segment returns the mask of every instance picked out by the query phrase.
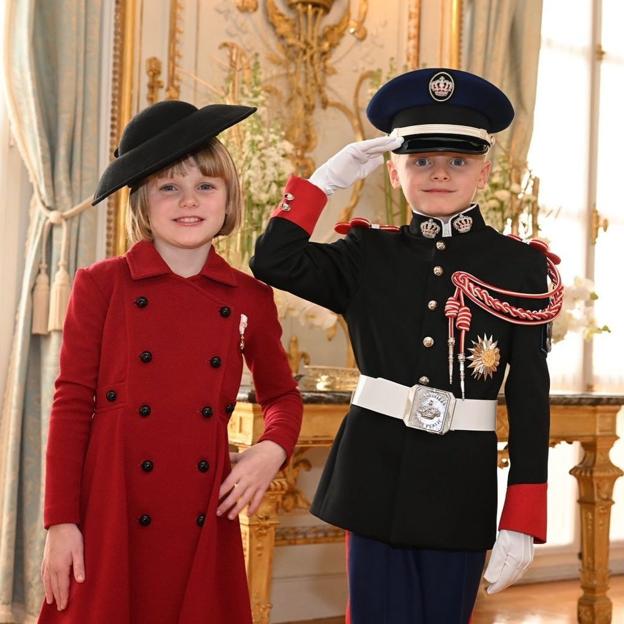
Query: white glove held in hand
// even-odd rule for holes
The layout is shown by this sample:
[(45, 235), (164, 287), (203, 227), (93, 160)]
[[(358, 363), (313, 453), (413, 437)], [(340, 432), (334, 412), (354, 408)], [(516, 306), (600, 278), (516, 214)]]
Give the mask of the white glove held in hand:
[(490, 583), (487, 589), (488, 594), (496, 593), (515, 583), (524, 573), (533, 560), (534, 542), (533, 536), (510, 530), (500, 530), (492, 551), (488, 566), (484, 575), (485, 580)]
[(308, 180), (324, 191), (327, 195), (331, 195), (337, 188), (348, 188), (356, 181), (364, 178), (383, 163), (383, 153), (396, 149), (403, 143), (403, 137), (396, 137), (385, 136), (348, 144), (317, 169)]

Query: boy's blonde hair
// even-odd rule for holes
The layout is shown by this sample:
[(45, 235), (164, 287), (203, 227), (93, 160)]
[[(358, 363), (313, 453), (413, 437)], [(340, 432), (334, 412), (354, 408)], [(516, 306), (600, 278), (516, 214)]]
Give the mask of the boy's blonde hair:
[(129, 197), (130, 208), (127, 212), (126, 228), (130, 246), (141, 240), (154, 240), (149, 219), (149, 209), (147, 185), (150, 180), (175, 175), (186, 175), (189, 165), (196, 165), (204, 176), (221, 178), (225, 181), (227, 197), (224, 222), (222, 227), (215, 236), (224, 236), (229, 234), (237, 228), (240, 222), (242, 209), (242, 196), (238, 174), (231, 156), (226, 148), (217, 138), (212, 138), (206, 147), (162, 169), (141, 181), (140, 186), (132, 190)]

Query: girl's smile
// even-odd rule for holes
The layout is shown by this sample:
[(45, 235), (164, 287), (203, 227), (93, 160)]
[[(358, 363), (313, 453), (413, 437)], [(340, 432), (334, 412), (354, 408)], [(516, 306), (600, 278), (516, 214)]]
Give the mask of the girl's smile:
[(183, 276), (194, 275), (200, 271), (208, 254), (212, 240), (221, 230), (225, 221), (227, 200), (227, 186), (223, 178), (204, 175), (194, 161), (190, 160), (185, 163), (183, 171), (168, 171), (161, 177), (153, 177), (147, 184), (149, 219), (155, 246), (173, 271)]

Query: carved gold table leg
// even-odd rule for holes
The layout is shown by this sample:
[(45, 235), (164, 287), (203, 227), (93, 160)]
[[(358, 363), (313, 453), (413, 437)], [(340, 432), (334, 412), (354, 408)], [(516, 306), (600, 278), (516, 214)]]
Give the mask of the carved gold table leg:
[(287, 484), (284, 478), (279, 477), (274, 479), (266, 493), (259, 509), (253, 516), (249, 517), (245, 511), (240, 514), (241, 529), (254, 624), (269, 624), (271, 608), (270, 595), (272, 576), (273, 551), (275, 540), (275, 529), (278, 524), (277, 513), (281, 500), (287, 489)]
[(610, 517), (613, 487), (616, 480), (623, 474), (621, 470), (612, 464), (609, 457), (609, 451), (618, 436), (605, 435), (586, 441), (580, 441), (585, 452), (582, 461), (569, 472), (577, 479), (579, 490), (579, 502), (581, 513), (581, 585), (583, 593), (578, 602), (577, 611), (578, 621), (582, 624), (607, 624), (611, 622), (612, 604), (607, 595), (609, 572), (608, 566)]

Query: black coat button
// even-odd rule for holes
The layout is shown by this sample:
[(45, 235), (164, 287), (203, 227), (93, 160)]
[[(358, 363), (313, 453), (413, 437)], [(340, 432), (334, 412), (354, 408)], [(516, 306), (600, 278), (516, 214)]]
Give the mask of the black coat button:
[(201, 409), (201, 411), (202, 415), (207, 418), (212, 416), (213, 412), (212, 408), (210, 406), (206, 406)]
[(197, 466), (199, 471), (202, 472), (207, 472), (209, 469), (209, 463), (207, 460), (203, 459), (198, 462)]
[(221, 365), (221, 358), (217, 356), (213, 356), (210, 361), (210, 365), (214, 368), (219, 368)]
[(135, 299), (134, 303), (140, 308), (145, 308), (148, 304), (148, 300), (147, 298), (143, 296), (139, 296), (139, 297)]
[(148, 405), (141, 405), (138, 411), (140, 416), (145, 417), (149, 416), (151, 413), (151, 407)]
[(234, 410), (235, 409), (235, 405), (234, 403), (230, 403), (225, 407), (225, 411), (227, 414), (231, 414)]
[(147, 363), (151, 362), (152, 358), (152, 353), (148, 351), (143, 351), (139, 356), (142, 362)]
[(196, 522), (199, 527), (201, 527), (204, 525), (205, 519), (205, 515), (203, 514), (199, 514), (196, 519)]
[(220, 308), (220, 315), (225, 318), (229, 317), (231, 313), (231, 308), (227, 306), (224, 306)]
[(113, 390), (109, 390), (106, 394), (106, 398), (109, 402), (113, 402), (116, 400), (117, 396), (116, 392)]
[(151, 523), (151, 516), (147, 514), (144, 514), (140, 516), (138, 520), (140, 525), (146, 527), (150, 525)]
[(142, 462), (141, 467), (145, 472), (150, 472), (153, 470), (154, 466), (153, 462), (150, 460), (146, 460)]

